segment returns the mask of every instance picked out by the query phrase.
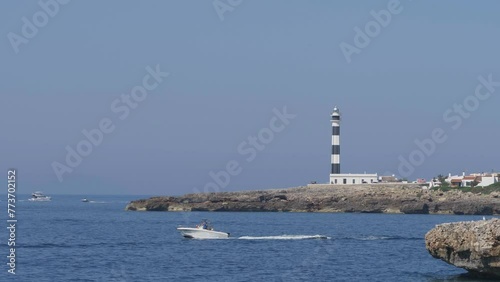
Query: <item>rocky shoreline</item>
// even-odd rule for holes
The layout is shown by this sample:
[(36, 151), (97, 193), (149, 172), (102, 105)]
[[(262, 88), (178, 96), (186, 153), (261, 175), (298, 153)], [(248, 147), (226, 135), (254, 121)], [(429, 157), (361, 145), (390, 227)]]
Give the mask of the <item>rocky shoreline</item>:
[(132, 201), (126, 206), (126, 210), (135, 211), (205, 211), (288, 212), (348, 212), (371, 213), (437, 214), (478, 215), (495, 215), (500, 214), (500, 194), (496, 192), (486, 195), (470, 193), (464, 193), (458, 190), (452, 190), (447, 192), (427, 190), (423, 190), (418, 184), (392, 184), (335, 185), (312, 185), (294, 188), (252, 191), (187, 194), (183, 196), (166, 196)]
[(466, 222), (447, 223), (438, 225), (426, 234), (425, 238), (426, 242), (426, 248), (433, 257), (440, 259), (448, 263), (465, 269), (475, 276), (500, 277), (500, 219)]

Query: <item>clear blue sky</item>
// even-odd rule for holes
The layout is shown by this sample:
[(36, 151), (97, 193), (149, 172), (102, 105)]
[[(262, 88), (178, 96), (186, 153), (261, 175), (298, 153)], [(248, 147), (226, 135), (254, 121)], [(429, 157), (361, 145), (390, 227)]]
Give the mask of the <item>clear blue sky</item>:
[[(312, 181), (327, 182), (330, 164), (331, 125), (328, 117), (335, 104), (342, 110), (341, 172), (370, 172), (398, 174), (399, 156), (406, 158), (418, 148), (413, 141), (430, 138), (435, 127), (443, 129), (447, 137), (408, 177), (412, 179), (440, 174), (500, 170), (498, 143), (500, 87), (486, 99), (455, 129), (457, 114), (451, 113), (447, 122), (443, 117), (447, 110), (475, 93), (479, 76), (492, 75), (493, 81), (500, 81), (499, 1), (400, 1), (400, 13), (392, 14), (391, 21), (348, 63), (340, 48), (342, 41), (354, 46), (355, 26), (363, 29), (373, 18), (369, 11), (387, 9), (389, 1), (346, 1), (246, 0), (219, 17), (211, 1), (115, 1), (75, 1), (59, 6), (59, 11), (25, 43), (18, 43), (16, 54), (9, 35), (23, 36), (23, 16), (30, 21), (43, 10), (36, 1), (2, 1), (0, 5), (0, 93), (2, 100), (0, 161), (3, 172), (10, 167), (18, 168), (19, 193), (41, 190), (47, 193), (90, 194), (184, 194), (199, 190), (212, 181), (208, 173), (222, 171), (231, 160), (237, 161), (241, 169), (221, 191), (300, 186)], [(53, 161), (65, 164), (66, 146), (75, 147), (84, 137), (81, 130), (97, 128), (102, 118), (109, 118), (115, 127), (71, 173), (64, 173), (60, 183), (52, 166)], [(171, 74), (122, 120), (111, 109), (112, 102), (142, 83), (147, 65)], [(237, 151), (239, 144), (269, 125), (276, 109), (284, 108), (296, 117), (250, 161)]]

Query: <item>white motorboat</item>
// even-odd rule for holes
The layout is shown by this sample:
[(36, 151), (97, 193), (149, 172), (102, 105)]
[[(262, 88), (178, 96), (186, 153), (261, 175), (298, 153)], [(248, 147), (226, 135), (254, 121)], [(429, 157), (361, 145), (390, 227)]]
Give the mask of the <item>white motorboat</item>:
[(32, 201), (38, 201), (42, 202), (43, 201), (51, 201), (51, 197), (44, 195), (42, 192), (38, 191), (33, 193), (32, 192), (32, 197), (27, 200)]
[(196, 226), (195, 228), (185, 227), (178, 227), (177, 229), (181, 234), (184, 238), (197, 239), (224, 239), (229, 237), (230, 233), (215, 231), (207, 220), (203, 220), (201, 224)]
[(86, 198), (84, 198), (80, 201), (84, 202), (88, 202), (90, 201)]

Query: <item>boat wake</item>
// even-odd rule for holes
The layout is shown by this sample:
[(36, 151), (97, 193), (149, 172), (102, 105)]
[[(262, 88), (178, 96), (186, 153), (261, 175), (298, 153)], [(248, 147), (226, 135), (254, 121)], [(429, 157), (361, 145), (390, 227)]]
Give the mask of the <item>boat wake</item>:
[(236, 239), (247, 240), (297, 240), (318, 239), (330, 239), (332, 238), (322, 235), (281, 235), (277, 236), (243, 236)]
[(372, 235), (368, 236), (350, 237), (337, 237), (334, 239), (339, 240), (353, 240), (366, 241), (385, 240), (423, 240), (423, 238), (415, 237), (410, 237), (390, 236), (377, 236)]

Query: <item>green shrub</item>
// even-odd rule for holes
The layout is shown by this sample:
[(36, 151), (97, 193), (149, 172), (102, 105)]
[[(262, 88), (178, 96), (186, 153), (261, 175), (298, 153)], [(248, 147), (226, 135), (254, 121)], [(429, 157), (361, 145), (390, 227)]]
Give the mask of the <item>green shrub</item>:
[(430, 190), (438, 191), (447, 192), (451, 190), (459, 190), (465, 193), (469, 192), (477, 194), (479, 193), (484, 194), (489, 194), (493, 192), (500, 192), (500, 183), (496, 183), (486, 187), (475, 186), (477, 187), (441, 187), (433, 188)]

